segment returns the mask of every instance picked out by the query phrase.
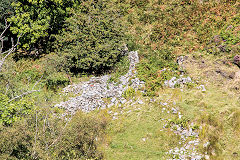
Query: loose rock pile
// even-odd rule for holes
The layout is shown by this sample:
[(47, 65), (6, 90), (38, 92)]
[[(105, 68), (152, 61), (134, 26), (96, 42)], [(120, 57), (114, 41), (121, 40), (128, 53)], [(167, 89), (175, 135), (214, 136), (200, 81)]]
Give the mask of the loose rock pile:
[(177, 79), (176, 77), (172, 77), (170, 80), (166, 80), (164, 83), (164, 85), (171, 88), (175, 88), (176, 86), (180, 86), (180, 88), (183, 88), (184, 84), (190, 83), (194, 83), (190, 77), (185, 77), (187, 78), (182, 77), (182, 74), (181, 77)]
[[(166, 153), (169, 154), (172, 156), (173, 160), (187, 160), (189, 159), (194, 160), (209, 159), (209, 156), (206, 154), (204, 155), (198, 152), (197, 149), (199, 146), (200, 145), (199, 134), (197, 131), (192, 129), (195, 126), (192, 122), (191, 124), (186, 126), (187, 127), (183, 127), (179, 124), (170, 124), (170, 120), (166, 120), (166, 124), (162, 127), (165, 129), (166, 128), (170, 128), (175, 134), (180, 136), (181, 138), (182, 139), (178, 142), (181, 147), (176, 147), (173, 149), (171, 149)], [(183, 116), (176, 107), (169, 108), (167, 103), (161, 103), (162, 107), (163, 105), (162, 112), (165, 112), (169, 114), (173, 114), (177, 115), (179, 119), (182, 119), (182, 115)], [(205, 146), (203, 147), (207, 147), (208, 144), (209, 146), (209, 141), (208, 143), (204, 144)]]
[[(97, 109), (103, 109), (109, 107), (110, 107), (119, 103), (125, 103), (126, 101), (122, 96), (122, 95), (127, 88), (130, 87), (134, 88), (135, 90), (143, 86), (144, 82), (140, 81), (136, 76), (136, 71), (135, 66), (139, 61), (138, 52), (136, 51), (131, 51), (128, 56), (130, 63), (129, 70), (127, 74), (119, 78), (119, 83), (112, 82), (108, 82), (111, 77), (110, 75), (106, 75), (98, 77), (93, 77), (88, 81), (84, 82), (80, 84), (70, 85), (63, 89), (63, 92), (66, 93), (73, 92), (71, 93), (77, 94), (81, 93), (81, 95), (76, 97), (70, 98), (68, 101), (55, 105), (55, 107), (63, 108), (67, 110), (68, 112), (73, 113), (80, 109), (81, 110), (87, 112)], [(104, 98), (111, 98), (111, 103), (109, 104), (105, 103), (103, 99)]]
[[(199, 145), (200, 141), (198, 137), (198, 132), (192, 130), (194, 129), (190, 128), (194, 125), (193, 124), (189, 126), (185, 128), (184, 128), (178, 125), (172, 125), (171, 128), (176, 135), (180, 135), (181, 137), (181, 141), (178, 143), (182, 145), (182, 147), (176, 147), (173, 149), (169, 150), (168, 154), (171, 154), (173, 158), (174, 159), (189, 160), (187, 159), (196, 160), (200, 160), (204, 158), (209, 160), (209, 156), (208, 155), (204, 155), (197, 152), (197, 148)], [(188, 141), (188, 139), (191, 137), (192, 140)]]

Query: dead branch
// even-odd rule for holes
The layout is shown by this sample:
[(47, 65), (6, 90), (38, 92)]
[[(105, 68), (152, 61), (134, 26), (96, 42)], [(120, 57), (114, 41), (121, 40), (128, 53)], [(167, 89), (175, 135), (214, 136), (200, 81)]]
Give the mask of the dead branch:
[[(18, 37), (17, 42), (15, 45), (14, 42), (13, 38), (11, 38), (12, 43), (12, 47), (8, 50), (4, 52), (3, 51), (4, 46), (3, 45), (5, 44), (3, 44), (5, 36), (4, 38), (4, 34), (10, 26), (11, 24), (12, 23), (8, 24), (7, 23), (6, 21), (6, 26), (3, 32), (1, 33), (0, 38), (1, 44), (0, 55), (4, 57), (1, 58), (0, 61), (0, 73), (2, 69), (2, 67), (7, 57), (14, 52), (19, 44), (19, 42), (21, 35)], [(3, 56), (4, 54), (6, 56)]]
[(4, 30), (1, 34), (0, 36), (0, 40), (4, 39), (3, 38), (3, 36), (4, 34), (11, 25), (11, 23), (9, 24), (7, 24), (7, 22)]
[(9, 103), (14, 100), (19, 98), (23, 98), (22, 97), (32, 93), (35, 92), (40, 92), (40, 88), (39, 90), (34, 90), (35, 86), (40, 82), (43, 77), (43, 74), (39, 80), (35, 82), (34, 86), (33, 86), (31, 91), (24, 92), (23, 94), (13, 97), (10, 101), (9, 99), (8, 103)]
[(47, 148), (47, 151), (51, 146), (55, 145), (56, 142), (60, 139), (61, 139), (62, 136), (64, 131), (68, 124), (71, 120), (72, 118), (72, 113), (71, 116), (69, 120), (67, 121), (60, 134)]
[(40, 90), (31, 90), (33, 91), (28, 91), (23, 93), (23, 94), (17, 96), (8, 101), (8, 103), (9, 103), (14, 100), (20, 98), (21, 98), (26, 95), (30, 94), (34, 92), (40, 92)]

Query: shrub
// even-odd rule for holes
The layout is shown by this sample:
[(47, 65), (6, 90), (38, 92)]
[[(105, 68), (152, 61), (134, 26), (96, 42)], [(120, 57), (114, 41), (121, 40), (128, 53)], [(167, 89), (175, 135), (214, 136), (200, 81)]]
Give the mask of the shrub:
[(150, 95), (148, 96), (154, 95), (157, 90), (163, 86), (163, 82), (168, 79), (172, 77), (175, 73), (174, 70), (177, 70), (177, 65), (174, 61), (174, 56), (171, 52), (171, 49), (162, 48), (162, 49), (158, 51), (154, 51), (150, 49), (148, 51), (149, 54), (143, 59), (141, 63), (137, 65), (138, 76), (141, 80), (147, 82), (145, 83), (146, 89), (146, 95)]
[[(15, 2), (15, 0), (1, 0), (0, 3), (0, 33), (2, 33), (6, 26), (6, 22), (7, 18), (8, 18), (14, 15), (14, 11), (11, 5), (12, 2)], [(12, 32), (11, 34), (10, 29), (7, 29), (4, 35), (5, 35), (4, 41), (5, 41), (3, 46), (4, 48), (2, 49), (6, 50), (6, 49), (11, 47), (11, 37), (13, 37)], [(1, 45), (3, 44), (0, 44), (0, 48), (2, 47)]]
[(11, 3), (15, 1), (13, 0), (1, 0), (0, 3), (0, 33), (4, 30), (5, 24), (5, 19), (6, 21), (8, 17), (9, 18), (12, 14), (13, 16), (13, 8), (11, 7)]
[(17, 77), (18, 79), (29, 83), (33, 83), (39, 80), (41, 76), (41, 74), (37, 69), (33, 68), (29, 69), (27, 69), (19, 73), (18, 77)]
[(67, 128), (62, 138), (61, 142), (57, 144), (55, 149), (55, 153), (57, 159), (88, 159), (86, 158), (93, 159), (102, 159), (103, 157), (102, 153), (98, 150), (98, 145), (101, 141), (105, 132), (105, 131), (107, 124), (107, 120), (105, 116), (101, 115), (97, 118), (96, 116), (90, 115), (84, 115), (83, 113), (79, 112), (73, 117), (73, 118), (70, 124)]
[(131, 2), (130, 2), (133, 7), (135, 7), (136, 6), (142, 8), (140, 7), (144, 7), (151, 2), (148, 1), (150, 0), (131, 0)]
[(124, 56), (126, 57), (122, 57), (118, 63), (116, 63), (116, 64), (112, 70), (111, 71), (112, 75), (111, 76), (108, 80), (108, 83), (113, 82), (115, 82), (117, 86), (118, 82), (119, 84), (120, 82), (119, 78), (124, 75), (127, 74), (127, 73), (129, 69), (129, 61), (128, 57)]
[(59, 118), (56, 116), (61, 116), (61, 113), (53, 113), (56, 115), (50, 114), (55, 110), (41, 107), (41, 109), (36, 110), (36, 113), (31, 114), (25, 119), (16, 122), (12, 125), (7, 127), (0, 124), (0, 159), (102, 159), (103, 155), (99, 149), (100, 144), (104, 138), (105, 130), (108, 121), (106, 117), (102, 113), (94, 115), (86, 114), (80, 112), (74, 115), (70, 121), (68, 115), (64, 118)]
[(68, 85), (70, 82), (70, 81), (67, 77), (66, 75), (61, 72), (55, 72), (57, 73), (53, 73), (49, 75), (46, 79), (46, 85), (48, 89), (57, 90), (59, 87)]
[(32, 102), (27, 101), (26, 99), (22, 99), (18, 101), (15, 102), (15, 101), (10, 102), (10, 100), (6, 95), (0, 94), (0, 124), (6, 125), (10, 125), (16, 121), (22, 119), (20, 118), (26, 117), (26, 115), (30, 114), (34, 106)]
[(72, 16), (66, 20), (65, 27), (61, 36), (56, 36), (58, 42), (57, 46), (60, 51), (60, 57), (63, 57), (65, 66), (65, 69), (75, 73), (84, 72), (102, 72), (103, 70), (111, 68), (118, 61), (122, 55), (121, 49), (122, 49), (124, 42), (124, 32), (119, 13), (120, 11), (115, 8), (111, 3), (105, 0), (99, 0), (95, 1), (87, 1), (83, 3), (76, 9), (71, 11)]
[(33, 133), (32, 131), (27, 129), (24, 123), (16, 123), (14, 126), (10, 127), (8, 127), (0, 125), (0, 136), (1, 134), (0, 143), (0, 159), (31, 159), (31, 149), (33, 146), (33, 142), (34, 138)]

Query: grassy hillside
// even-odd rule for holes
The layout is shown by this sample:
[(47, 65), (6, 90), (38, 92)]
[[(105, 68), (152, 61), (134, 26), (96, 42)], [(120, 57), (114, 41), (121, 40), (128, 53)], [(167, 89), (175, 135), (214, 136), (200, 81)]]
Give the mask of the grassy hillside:
[[(170, 158), (165, 153), (171, 148), (182, 146), (178, 144), (179, 140), (179, 136), (175, 135), (171, 130), (162, 128), (166, 122), (161, 120), (176, 119), (177, 115), (170, 114), (161, 111), (167, 106), (162, 106), (160, 102), (166, 102), (170, 105), (167, 107), (170, 111), (173, 106), (174, 108), (173, 101), (174, 102), (186, 119), (188, 124), (195, 123), (199, 128), (200, 137), (201, 141), (198, 150), (203, 153), (207, 153), (211, 155), (211, 159), (238, 159), (240, 147), (239, 142), (239, 119), (239, 93), (234, 86), (236, 79), (232, 79), (224, 76), (216, 72), (216, 69), (230, 75), (239, 69), (235, 66), (224, 65), (221, 61), (216, 61), (213, 57), (206, 56), (199, 58), (195, 58), (189, 57), (189, 61), (186, 62), (186, 71), (193, 79), (197, 83), (189, 88), (186, 86), (182, 90), (178, 88), (174, 89), (167, 89), (167, 88), (159, 90), (154, 98), (157, 102), (149, 102), (149, 98), (143, 105), (126, 106), (125, 110), (119, 109), (118, 112), (124, 114), (120, 114), (118, 120), (114, 121), (110, 128), (110, 132), (113, 138), (108, 145), (106, 150), (108, 159), (113, 159), (116, 155), (120, 159), (166, 159)], [(206, 91), (202, 91), (196, 87), (203, 84), (206, 88)], [(204, 148), (203, 145), (207, 142), (211, 142), (208, 148)], [(147, 141), (142, 141), (144, 137)]]
[[(239, 135), (239, 103), (238, 78), (234, 75), (239, 69), (233, 63), (233, 57), (238, 54), (240, 50), (239, 42), (240, 32), (239, 27), (240, 23), (239, 18), (239, 3), (235, 1), (222, 2), (210, 1), (201, 3), (200, 1), (169, 1), (165, 2), (161, 1), (125, 1), (128, 5), (128, 12), (125, 17), (130, 24), (129, 31), (135, 38), (135, 46), (139, 47), (141, 58), (141, 63), (138, 69), (139, 77), (146, 81), (146, 91), (155, 99), (159, 101), (175, 101), (183, 114), (189, 121), (188, 123), (194, 122), (202, 128), (199, 129), (201, 142), (199, 149), (202, 153), (208, 153), (212, 159), (238, 159), (240, 150)], [(107, 159), (114, 159), (113, 157), (121, 159), (165, 159), (169, 158), (165, 153), (170, 147), (179, 146), (177, 136), (168, 131), (162, 131), (163, 122), (159, 121), (162, 118), (172, 119), (172, 116), (161, 112), (162, 105), (147, 103), (140, 107), (129, 107), (128, 110), (133, 110), (133, 112), (121, 115), (118, 122), (113, 122), (110, 132), (113, 138), (107, 148)], [(163, 81), (174, 76), (179, 77), (179, 71), (183, 72), (188, 75), (195, 81), (195, 85), (182, 89), (162, 89)], [(176, 62), (177, 56), (184, 55), (189, 58), (184, 62), (184, 67), (180, 66), (177, 70), (172, 60)], [(206, 86), (206, 93), (196, 88), (200, 85)], [(210, 145), (208, 148), (200, 147), (209, 140)], [(160, 72), (165, 68), (170, 69), (170, 72)], [(141, 140), (145, 137), (146, 141)], [(122, 126), (120, 130), (118, 126)]]
[[(83, 4), (77, 1), (69, 6), (57, 0), (42, 1), (42, 9), (48, 9), (48, 2), (51, 6), (58, 5), (57, 13), (66, 16), (59, 19), (62, 28), (58, 28), (58, 19), (54, 19), (54, 13), (50, 18), (44, 16), (40, 17), (46, 26), (42, 28), (38, 20), (33, 24), (37, 26), (24, 31), (27, 36), (24, 40), (29, 39), (33, 34), (31, 45), (41, 47), (27, 50), (21, 47), (7, 58), (0, 74), (0, 137), (0, 159), (107, 159), (111, 160), (120, 159), (170, 159), (174, 156), (166, 153), (171, 149), (182, 147), (181, 136), (174, 134), (174, 125), (180, 125), (188, 129), (192, 129), (199, 133), (199, 145), (195, 147), (198, 153), (209, 155), (211, 160), (240, 159), (240, 88), (239, 67), (233, 63), (233, 57), (240, 54), (240, 3), (236, 0), (141, 0), (87, 1)], [(131, 51), (139, 50), (140, 62), (137, 66), (137, 77), (145, 83), (144, 92), (124, 93), (128, 103), (102, 110), (98, 110), (88, 113), (79, 113), (62, 117), (64, 110), (52, 106), (77, 95), (72, 93), (64, 94), (60, 91), (69, 84), (84, 82), (97, 74), (112, 74), (110, 81), (118, 83), (118, 78), (128, 71), (129, 63), (122, 53), (124, 45)], [(183, 88), (178, 85), (171, 89), (163, 84), (173, 77), (180, 78), (182, 73), (185, 77), (189, 76), (194, 83), (187, 83)], [(31, 9), (28, 14), (33, 14), (28, 21), (34, 21), (35, 13), (34, 6), (29, 8), (25, 6), (26, 10)], [(58, 30), (53, 30), (47, 25), (50, 20)], [(182, 118), (177, 114), (172, 113), (172, 107), (181, 112)], [(49, 31), (49, 36), (41, 37), (38, 32), (45, 35), (45, 31)], [(100, 21), (92, 19), (89, 15), (100, 18)], [(94, 71), (94, 65), (98, 66), (101, 70)], [(206, 87), (206, 91), (199, 88), (202, 84)], [(22, 12), (23, 6), (19, 5), (18, 10)], [(183, 56), (183, 61), (179, 62), (179, 56)], [(194, 137), (189, 137), (187, 141), (194, 140)], [(19, 27), (13, 26), (20, 33)], [(101, 7), (105, 9), (101, 15)], [(27, 27), (18, 22), (21, 27)], [(208, 142), (207, 148), (203, 146)], [(55, 12), (54, 8), (49, 13)], [(83, 12), (85, 17), (80, 17)], [(111, 18), (117, 18), (116, 22)], [(92, 27), (98, 23), (98, 27)], [(102, 54), (96, 56), (96, 52)], [(36, 4), (35, 0), (30, 2)], [(116, 40), (120, 44), (115, 44)], [(80, 48), (83, 52), (79, 52)]]

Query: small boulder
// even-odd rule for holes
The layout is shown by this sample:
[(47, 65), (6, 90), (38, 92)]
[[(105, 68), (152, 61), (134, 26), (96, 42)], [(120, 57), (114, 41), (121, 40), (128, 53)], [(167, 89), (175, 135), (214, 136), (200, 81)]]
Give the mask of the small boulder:
[(239, 68), (240, 66), (240, 55), (236, 55), (234, 58), (234, 64), (236, 64)]

